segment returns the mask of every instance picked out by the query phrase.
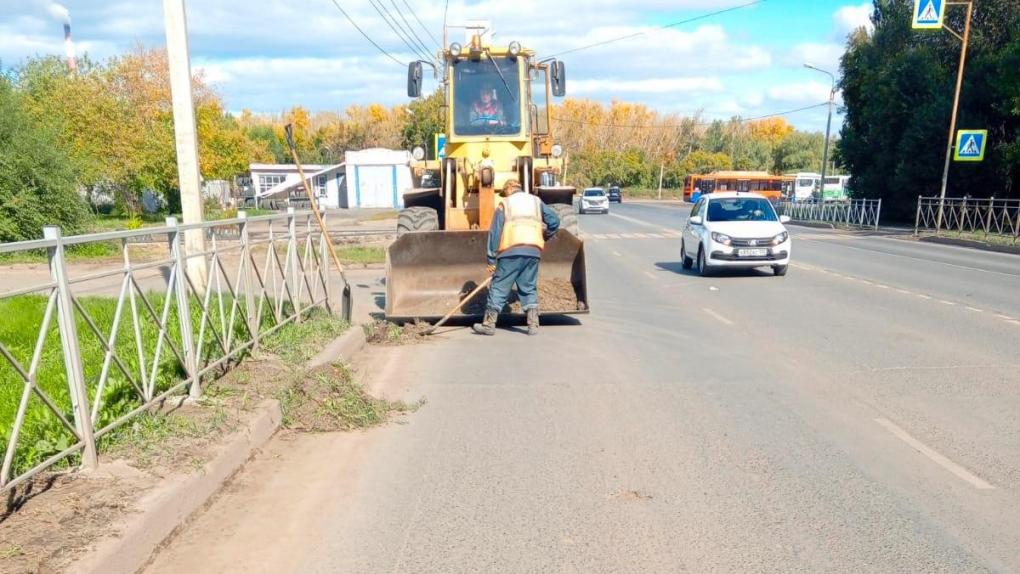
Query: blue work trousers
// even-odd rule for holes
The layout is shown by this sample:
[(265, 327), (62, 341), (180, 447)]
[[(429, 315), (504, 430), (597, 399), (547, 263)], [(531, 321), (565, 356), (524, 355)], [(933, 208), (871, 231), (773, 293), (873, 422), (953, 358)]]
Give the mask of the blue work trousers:
[(498, 258), (492, 283), (489, 290), (487, 304), (487, 309), (498, 313), (502, 310), (510, 296), (512, 287), (516, 282), (519, 299), (523, 310), (538, 309), (537, 282), (540, 258), (529, 256), (508, 256)]

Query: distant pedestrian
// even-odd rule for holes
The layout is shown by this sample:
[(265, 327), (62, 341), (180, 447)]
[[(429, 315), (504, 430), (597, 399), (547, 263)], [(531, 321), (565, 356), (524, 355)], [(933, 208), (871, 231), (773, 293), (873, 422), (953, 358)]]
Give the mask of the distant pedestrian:
[(521, 306), (527, 315), (528, 335), (536, 335), (538, 331), (538, 293), (537, 284), (540, 259), (546, 240), (551, 239), (559, 229), (560, 223), (558, 215), (535, 195), (525, 193), (517, 180), (509, 180), (502, 189), (503, 201), (495, 212), (489, 232), (487, 251), (488, 271), (494, 275), (490, 287), (483, 323), (473, 325), (474, 332), (484, 335), (494, 335), (497, 318), (510, 296), (512, 287), (516, 284)]

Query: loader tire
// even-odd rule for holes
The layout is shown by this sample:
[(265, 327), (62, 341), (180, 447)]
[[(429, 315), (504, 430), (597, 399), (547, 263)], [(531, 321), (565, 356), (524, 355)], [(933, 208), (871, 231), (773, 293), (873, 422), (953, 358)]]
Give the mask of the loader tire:
[(551, 204), (549, 207), (555, 211), (559, 217), (560, 221), (560, 228), (569, 232), (576, 237), (580, 238), (579, 227), (579, 222), (578, 217), (572, 205), (564, 204)]
[(439, 230), (439, 224), (438, 213), (435, 209), (427, 207), (417, 206), (401, 210), (398, 216), (397, 231), (398, 236), (403, 234), (412, 232), (433, 231)]

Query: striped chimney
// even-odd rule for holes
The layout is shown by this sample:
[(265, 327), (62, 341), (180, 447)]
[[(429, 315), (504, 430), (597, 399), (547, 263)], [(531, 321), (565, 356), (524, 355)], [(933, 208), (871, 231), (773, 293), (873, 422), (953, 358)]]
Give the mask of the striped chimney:
[(70, 23), (64, 23), (64, 40), (67, 66), (70, 73), (76, 72), (76, 56), (75, 49), (71, 34)]

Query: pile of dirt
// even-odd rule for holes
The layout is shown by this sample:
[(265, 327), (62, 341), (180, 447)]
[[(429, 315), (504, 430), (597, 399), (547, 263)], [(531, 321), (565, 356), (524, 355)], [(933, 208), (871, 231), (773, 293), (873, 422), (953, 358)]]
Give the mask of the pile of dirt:
[(309, 432), (324, 432), (347, 431), (372, 427), (385, 423), (393, 417), (416, 410), (421, 404), (408, 405), (400, 401), (394, 402), (369, 396), (345, 365), (333, 364), (307, 373), (282, 393), (280, 399), (284, 417), (283, 424), (287, 428)]
[[(538, 290), (539, 310), (544, 313), (571, 312), (580, 310), (583, 303), (579, 301), (571, 282), (563, 279), (541, 279), (538, 284)], [(484, 289), (470, 302), (463, 307), (461, 313), (471, 315), (479, 315), (484, 314), (488, 295), (488, 289)], [(511, 292), (509, 300), (502, 312), (518, 314), (523, 313), (516, 289)]]
[(427, 333), (431, 328), (430, 324), (420, 321), (399, 325), (380, 319), (364, 327), (366, 332), (366, 339), (368, 343), (378, 345), (399, 345), (412, 344), (424, 341), (427, 337)]

